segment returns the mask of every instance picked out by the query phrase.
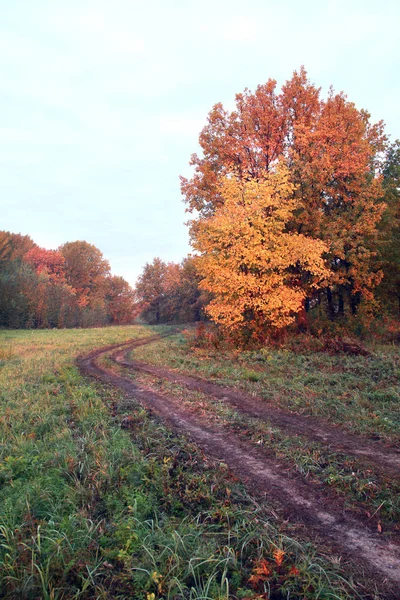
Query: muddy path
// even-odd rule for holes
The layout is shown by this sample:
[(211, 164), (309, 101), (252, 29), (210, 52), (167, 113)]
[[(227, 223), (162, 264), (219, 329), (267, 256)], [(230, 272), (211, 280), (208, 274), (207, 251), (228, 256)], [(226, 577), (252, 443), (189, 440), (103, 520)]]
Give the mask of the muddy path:
[(98, 349), (77, 361), (82, 373), (96, 378), (102, 382), (119, 388), (136, 403), (140, 403), (159, 417), (175, 431), (186, 435), (202, 449), (206, 455), (227, 465), (232, 473), (242, 481), (257, 498), (271, 498), (281, 506), (285, 517), (294, 523), (301, 523), (318, 543), (318, 538), (335, 553), (342, 556), (353, 565), (354, 570), (375, 584), (387, 599), (400, 599), (400, 546), (371, 531), (359, 518), (344, 510), (334, 498), (324, 491), (311, 487), (288, 472), (279, 460), (242, 441), (238, 436), (219, 427), (212, 426), (204, 419), (198, 417), (193, 411), (183, 408), (177, 400), (172, 397), (140, 387), (130, 379), (98, 364), (97, 358), (115, 348), (134, 348), (157, 339), (161, 336), (153, 336), (121, 345)]
[(400, 449), (386, 445), (376, 440), (361, 437), (344, 431), (321, 419), (311, 416), (307, 416), (287, 411), (277, 407), (263, 398), (259, 398), (244, 392), (210, 382), (204, 379), (179, 373), (174, 370), (137, 361), (128, 360), (127, 355), (131, 351), (130, 347), (118, 351), (111, 356), (113, 360), (123, 367), (164, 379), (216, 398), (250, 416), (264, 419), (295, 437), (300, 435), (321, 443), (333, 451), (356, 457), (360, 463), (369, 467), (374, 466), (396, 477), (400, 477)]

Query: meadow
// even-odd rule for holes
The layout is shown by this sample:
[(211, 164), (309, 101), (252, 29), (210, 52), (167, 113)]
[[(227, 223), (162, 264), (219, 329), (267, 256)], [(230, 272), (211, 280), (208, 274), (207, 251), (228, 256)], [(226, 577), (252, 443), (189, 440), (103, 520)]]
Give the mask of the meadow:
[[(169, 429), (132, 397), (117, 389), (83, 377), (76, 366), (76, 357), (95, 348), (168, 331), (167, 327), (126, 326), (94, 329), (17, 331), (0, 331), (0, 596), (6, 598), (43, 599), (104, 598), (151, 600), (254, 598), (337, 599), (390, 597), (334, 555), (319, 541), (317, 546), (304, 525), (285, 520), (281, 505), (272, 498), (258, 499), (230, 472), (225, 463), (210, 459), (193, 442)], [(320, 416), (364, 435), (374, 434), (393, 445), (400, 425), (397, 415), (399, 360), (395, 347), (385, 348), (370, 362), (361, 357), (298, 356), (285, 352), (260, 351), (233, 356), (217, 350), (190, 349), (184, 336), (176, 335), (134, 350), (134, 358), (192, 373), (272, 399), (277, 405)], [(141, 373), (132, 375), (137, 384), (176, 396), (183, 405), (198, 405), (217, 426), (234, 429), (247, 442), (272, 451), (295, 466), (303, 476), (336, 489), (354, 510), (367, 510), (387, 535), (394, 535), (398, 514), (398, 485), (392, 476), (363, 471), (352, 458), (343, 469), (343, 456), (324, 453), (320, 446), (289, 436), (259, 419), (250, 419), (205, 396)]]

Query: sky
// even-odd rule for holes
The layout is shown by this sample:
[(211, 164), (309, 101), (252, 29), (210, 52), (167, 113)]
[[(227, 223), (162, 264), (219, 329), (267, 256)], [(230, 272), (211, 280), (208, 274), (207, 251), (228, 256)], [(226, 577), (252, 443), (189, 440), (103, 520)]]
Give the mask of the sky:
[(66, 241), (85, 240), (97, 246), (110, 262), (112, 271), (134, 284), (144, 265), (158, 255), (165, 261), (181, 261), (190, 251), (187, 227), (188, 216), (180, 192), (179, 175), (190, 176), (190, 155), (198, 150), (198, 136), (214, 103), (220, 102), (233, 109), (235, 94), (274, 78), (280, 87), (303, 64), (311, 81), (326, 93), (330, 86), (347, 94), (349, 100), (370, 112), (373, 121), (384, 120), (392, 141), (400, 137), (399, 107), (400, 103), (400, 2), (389, 0), (207, 0), (92, 0), (0, 0), (0, 229), (29, 235), (41, 246), (54, 249)]

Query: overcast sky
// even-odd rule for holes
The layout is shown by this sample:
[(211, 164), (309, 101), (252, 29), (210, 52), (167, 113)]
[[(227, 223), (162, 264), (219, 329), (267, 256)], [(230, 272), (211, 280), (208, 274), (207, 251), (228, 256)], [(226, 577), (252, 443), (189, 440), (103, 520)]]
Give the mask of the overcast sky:
[(180, 261), (189, 251), (185, 209), (180, 195), (179, 174), (189, 175), (189, 156), (198, 149), (197, 140), (210, 109), (218, 101), (232, 108), (235, 93), (275, 78), (281, 86), (303, 63), (312, 81), (326, 92), (331, 83), (337, 91), (343, 90), (358, 107), (368, 109), (374, 121), (383, 119), (393, 140), (399, 137), (400, 77), (399, 45), (400, 2), (389, 0), (246, 0), (107, 0), (0, 0), (0, 228), (29, 235), (40, 245), (52, 249), (65, 242), (84, 239), (96, 245), (110, 261), (113, 272), (133, 283), (145, 263), (158, 256), (168, 261)]

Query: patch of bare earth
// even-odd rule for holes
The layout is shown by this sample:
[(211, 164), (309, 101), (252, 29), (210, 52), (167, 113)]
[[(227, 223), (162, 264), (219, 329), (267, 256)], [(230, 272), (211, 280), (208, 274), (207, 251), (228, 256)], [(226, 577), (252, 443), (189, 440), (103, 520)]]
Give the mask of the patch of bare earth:
[(259, 498), (266, 496), (272, 498), (282, 506), (286, 517), (292, 522), (303, 523), (314, 540), (322, 539), (323, 543), (346, 558), (365, 579), (373, 581), (387, 598), (400, 598), (400, 546), (371, 531), (359, 516), (344, 511), (337, 499), (325, 491), (317, 489), (300, 480), (287, 471), (281, 462), (243, 441), (238, 436), (219, 427), (212, 426), (203, 418), (184, 408), (172, 397), (139, 387), (130, 379), (97, 364), (95, 359), (115, 348), (114, 359), (123, 367), (140, 371), (164, 378), (222, 399), (249, 415), (265, 418), (295, 435), (301, 434), (323, 443), (332, 449), (351, 454), (381, 468), (400, 474), (400, 454), (396, 449), (346, 433), (318, 419), (286, 412), (248, 394), (217, 385), (196, 377), (190, 377), (159, 367), (128, 361), (126, 357), (127, 350), (156, 340), (161, 336), (153, 336), (122, 345), (102, 348), (77, 359), (81, 371), (119, 388), (158, 416), (173, 429), (181, 434), (186, 434), (210, 457), (226, 464), (234, 475), (243, 481), (252, 493)]

